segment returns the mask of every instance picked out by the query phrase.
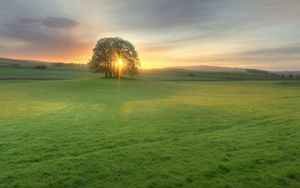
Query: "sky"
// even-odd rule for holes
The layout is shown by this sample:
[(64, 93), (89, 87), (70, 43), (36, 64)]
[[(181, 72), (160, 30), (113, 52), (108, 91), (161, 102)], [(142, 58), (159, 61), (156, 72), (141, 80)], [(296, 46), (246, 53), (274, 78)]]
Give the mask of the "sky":
[(92, 50), (98, 40), (104, 37), (120, 37), (131, 42), (136, 48), (140, 56), (142, 68), (156, 68), (174, 66), (194, 66), (199, 65), (253, 68), (269, 70), (300, 70), (300, 0), (152, 0), (21, 0), (0, 0), (0, 57), (61, 62), (87, 63), (92, 55)]

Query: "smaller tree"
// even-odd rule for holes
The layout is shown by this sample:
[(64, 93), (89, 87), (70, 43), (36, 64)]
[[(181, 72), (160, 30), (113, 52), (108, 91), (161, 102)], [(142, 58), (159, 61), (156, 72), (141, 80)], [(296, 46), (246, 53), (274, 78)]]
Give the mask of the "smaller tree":
[(106, 78), (114, 78), (119, 77), (123, 74), (134, 75), (138, 73), (138, 68), (140, 65), (140, 61), (138, 57), (138, 54), (133, 45), (128, 41), (122, 39), (122, 38), (117, 37), (115, 38), (103, 38), (99, 40), (93, 50), (93, 54), (92, 58), (89, 63), (89, 66), (92, 71), (96, 73), (99, 72), (103, 72)]

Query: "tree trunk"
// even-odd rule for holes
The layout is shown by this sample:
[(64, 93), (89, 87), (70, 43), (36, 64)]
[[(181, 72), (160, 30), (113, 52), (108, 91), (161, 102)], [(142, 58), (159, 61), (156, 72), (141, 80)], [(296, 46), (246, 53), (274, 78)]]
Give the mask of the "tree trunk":
[(109, 77), (108, 76), (107, 69), (105, 69), (105, 78)]
[(109, 78), (112, 78), (112, 72), (110, 68), (109, 71)]
[(109, 63), (105, 62), (105, 78), (108, 78), (108, 73), (109, 67), (108, 69), (108, 64)]

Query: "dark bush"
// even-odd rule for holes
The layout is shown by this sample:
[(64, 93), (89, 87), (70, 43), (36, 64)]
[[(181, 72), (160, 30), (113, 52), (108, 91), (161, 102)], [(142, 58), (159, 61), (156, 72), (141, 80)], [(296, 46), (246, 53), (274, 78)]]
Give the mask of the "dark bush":
[(47, 69), (47, 66), (45, 65), (38, 65), (34, 67), (37, 69)]

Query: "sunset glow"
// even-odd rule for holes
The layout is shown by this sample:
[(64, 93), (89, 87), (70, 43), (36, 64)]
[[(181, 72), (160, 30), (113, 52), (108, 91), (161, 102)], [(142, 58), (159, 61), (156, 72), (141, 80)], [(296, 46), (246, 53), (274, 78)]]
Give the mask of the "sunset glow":
[(252, 1), (240, 0), (214, 0), (210, 1), (202, 0), (174, 1), (170, 0), (162, 1), (131, 0), (127, 1), (105, 0), (76, 1), (66, 0), (49, 0), (43, 1), (30, 0), (26, 1), (9, 1), (1, 2), (0, 13), (0, 57), (72, 63), (87, 63), (91, 57), (93, 47), (100, 38), (118, 36), (132, 42), (135, 46), (140, 56), (142, 68), (156, 68), (174, 66), (191, 66), (202, 65), (257, 68), (271, 70), (288, 70), (300, 69), (300, 1), (296, 0), (279, 1), (257, 0)]

